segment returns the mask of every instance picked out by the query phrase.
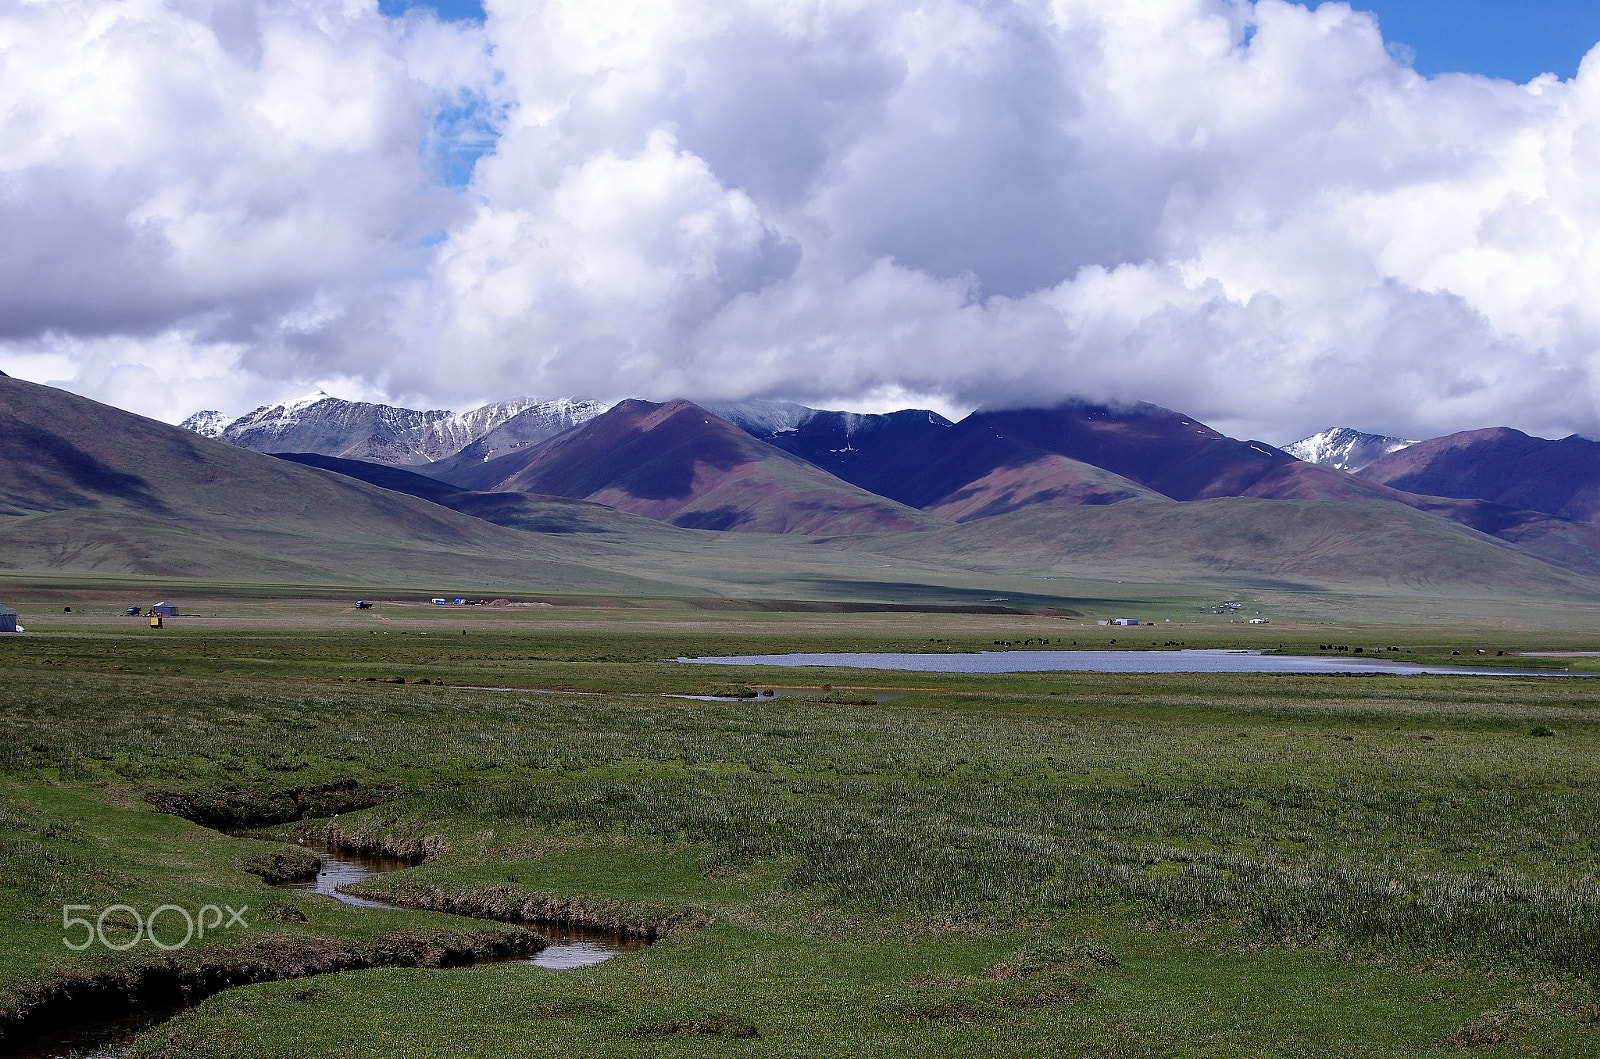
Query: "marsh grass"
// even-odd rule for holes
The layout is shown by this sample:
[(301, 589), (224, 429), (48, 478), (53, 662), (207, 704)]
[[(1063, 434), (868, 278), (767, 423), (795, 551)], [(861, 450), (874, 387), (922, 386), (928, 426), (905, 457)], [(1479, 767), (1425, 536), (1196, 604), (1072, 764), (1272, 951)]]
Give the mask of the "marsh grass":
[[(959, 1056), (977, 1047), (1020, 1056), (1052, 1034), (1084, 1043), (1085, 1054), (1170, 1054), (1195, 1040), (1249, 1040), (1264, 1055), (1280, 1032), (1358, 1041), (1366, 1010), (1328, 995), (1358, 980), (1394, 992), (1393, 1028), (1371, 1054), (1417, 1054), (1493, 1038), (1584, 1055), (1585, 978), (1600, 972), (1598, 685), (1511, 679), (1033, 675), (1001, 677), (745, 671), (717, 675), (730, 689), (761, 681), (847, 688), (881, 684), (907, 693), (883, 704), (758, 697), (720, 701), (456, 690), (438, 680), (636, 692), (706, 690), (707, 675), (651, 660), (688, 652), (702, 637), (607, 633), (557, 638), (361, 636), (307, 633), (137, 641), (96, 634), (3, 647), (8, 696), (0, 720), (0, 885), (22, 976), (59, 973), (42, 908), (73, 894), (183, 897), (219, 885), (260, 896), (262, 884), (239, 869), (247, 847), (149, 809), (154, 805), (215, 827), (322, 828), (429, 851), (429, 862), (372, 885), (460, 894), (498, 889), (588, 902), (620, 917), (692, 910), (712, 925), (557, 987), (493, 978), (526, 1002), (515, 1026), (483, 1011), (509, 1038), (472, 1037), (473, 1054), (553, 1054), (525, 1040), (528, 1025), (559, 1026), (577, 1042), (569, 1053), (792, 1054), (810, 1034)], [(216, 999), (173, 1025), (191, 1055), (328, 1055), (367, 1011), (429, 1034), (487, 1003), (469, 983), (365, 972), (330, 980), (308, 1001), (263, 986)], [(1260, 1031), (1212, 1013), (1213, 970), (1231, 960), (1245, 980), (1225, 987), (1259, 999)], [(358, 928), (298, 897), (277, 922), (309, 936)], [(1420, 1005), (1421, 966), (1461, 980), (1456, 999)], [(760, 1037), (638, 1027), (718, 1025), (723, 1015), (754, 1025)], [(430, 1014), (405, 1007), (421, 982), (459, 1007)], [(943, 956), (899, 953), (907, 937), (943, 939)], [(1567, 1000), (1538, 1000), (1528, 982), (1569, 981)], [(804, 643), (862, 647), (868, 635), (830, 631)], [(643, 966), (687, 999), (665, 1005)], [(239, 1044), (270, 1015), (276, 1029), (258, 1045)], [(732, 635), (729, 651), (769, 638)], [(372, 674), (410, 683), (334, 679)], [(132, 856), (141, 847), (185, 856)]]

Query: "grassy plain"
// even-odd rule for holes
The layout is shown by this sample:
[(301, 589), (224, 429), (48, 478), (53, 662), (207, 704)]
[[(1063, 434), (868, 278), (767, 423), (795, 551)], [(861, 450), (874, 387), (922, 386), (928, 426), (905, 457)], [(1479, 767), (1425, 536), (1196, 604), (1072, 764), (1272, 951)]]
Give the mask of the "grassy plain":
[[(385, 967), (231, 988), (157, 1028), (136, 1046), (147, 1056), (1139, 1055), (1236, 1056), (1592, 1055), (1600, 1046), (1600, 890), (1596, 877), (1600, 683), (1562, 678), (878, 674), (843, 670), (698, 670), (661, 660), (683, 655), (841, 649), (992, 650), (1019, 647), (1249, 646), (1318, 653), (1326, 643), (1455, 662), (1582, 667), (1593, 660), (1518, 658), (1514, 651), (1600, 649), (1600, 636), (1551, 611), (1497, 624), (1239, 624), (1180, 597), (1149, 603), (1155, 629), (1104, 629), (1079, 616), (753, 609), (765, 604), (551, 597), (549, 606), (462, 610), (388, 604), (360, 613), (331, 598), (243, 599), (219, 590), (160, 631), (111, 614), (121, 597), (81, 588), (22, 601), (27, 635), (0, 640), (0, 997), (169, 958), (149, 949), (73, 954), (61, 947), (60, 905), (252, 903), (249, 936), (223, 934), (174, 958), (222, 963), (302, 951), (461, 950), (511, 927), (429, 911), (359, 910), (265, 886), (239, 866), (262, 842), (224, 831), (292, 838), (309, 832), (368, 847), (430, 852), (425, 862), (367, 885), (416, 905), (553, 903), (640, 926), (680, 925), (656, 945), (590, 969)], [(667, 698), (772, 683), (815, 693), (712, 701)]]

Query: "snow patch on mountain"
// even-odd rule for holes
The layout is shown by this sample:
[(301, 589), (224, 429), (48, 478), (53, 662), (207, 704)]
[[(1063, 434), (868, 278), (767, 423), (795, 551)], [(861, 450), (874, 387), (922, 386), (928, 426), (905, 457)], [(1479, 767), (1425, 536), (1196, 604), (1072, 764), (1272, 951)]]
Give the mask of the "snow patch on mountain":
[(734, 402), (704, 402), (701, 407), (756, 437), (764, 438), (794, 431), (819, 414), (819, 410), (795, 403), (753, 399)]
[(822, 410), (790, 402), (751, 399), (737, 402), (707, 402), (700, 406), (735, 425), (753, 436), (765, 440), (796, 432), (820, 417), (828, 417), (831, 428), (846, 437), (854, 436), (863, 426), (882, 420), (882, 415), (844, 411)]
[(1304, 462), (1325, 466), (1353, 473), (1389, 453), (1414, 445), (1417, 441), (1367, 433), (1346, 427), (1333, 427), (1284, 447), (1284, 451)]

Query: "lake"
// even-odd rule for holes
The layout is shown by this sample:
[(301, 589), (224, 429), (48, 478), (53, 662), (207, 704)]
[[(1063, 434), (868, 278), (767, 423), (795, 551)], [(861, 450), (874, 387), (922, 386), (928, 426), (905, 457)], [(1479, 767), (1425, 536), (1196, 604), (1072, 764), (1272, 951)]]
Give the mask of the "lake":
[(1590, 676), (1566, 671), (1420, 664), (1381, 658), (1296, 656), (1221, 649), (1165, 651), (1016, 651), (942, 654), (934, 653), (817, 653), (681, 658), (676, 661), (687, 664), (738, 666), (829, 667), (917, 672), (991, 674), (1066, 671), (1143, 674), (1216, 674), (1239, 673), (1520, 676)]

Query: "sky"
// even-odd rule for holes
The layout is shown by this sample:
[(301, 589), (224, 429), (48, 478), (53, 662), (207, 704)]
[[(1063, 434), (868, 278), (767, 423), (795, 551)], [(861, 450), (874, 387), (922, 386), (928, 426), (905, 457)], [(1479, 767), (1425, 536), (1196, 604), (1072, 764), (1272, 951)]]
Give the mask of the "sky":
[(1236, 435), (1284, 443), (1336, 423), (1413, 439), (1487, 425), (1600, 437), (1600, 94), (1600, 16), (1592, 3), (1389, 0), (1309, 6), (1266, 0), (438, 0), (0, 0), (0, 370), (173, 422), (205, 407), (233, 415), (319, 387), (348, 398), (457, 409), (514, 396), (777, 398), (865, 410), (1040, 405), (1072, 396), (1175, 407)]

